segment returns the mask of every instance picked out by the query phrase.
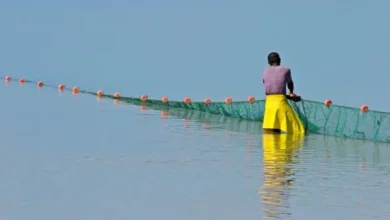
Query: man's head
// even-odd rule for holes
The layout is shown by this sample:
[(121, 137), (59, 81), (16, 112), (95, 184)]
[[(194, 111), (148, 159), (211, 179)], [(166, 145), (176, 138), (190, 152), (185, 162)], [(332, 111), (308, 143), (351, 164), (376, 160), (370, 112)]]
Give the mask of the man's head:
[(281, 62), (281, 59), (278, 53), (276, 52), (271, 52), (268, 56), (268, 64), (271, 66), (279, 66)]

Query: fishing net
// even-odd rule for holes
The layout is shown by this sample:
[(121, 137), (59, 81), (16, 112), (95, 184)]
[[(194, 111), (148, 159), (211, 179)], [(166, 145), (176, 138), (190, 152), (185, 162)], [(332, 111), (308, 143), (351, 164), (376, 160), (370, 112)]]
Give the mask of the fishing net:
[[(303, 100), (296, 102), (289, 100), (290, 104), (298, 114), (304, 124), (307, 131), (312, 133), (362, 139), (377, 141), (390, 142), (390, 113), (371, 111), (363, 112), (359, 109), (344, 106), (332, 105), (328, 107), (321, 102), (307, 100)], [(258, 100), (252, 103), (245, 101), (239, 101), (228, 104), (224, 102), (213, 102), (209, 104), (202, 102), (194, 102), (187, 104), (182, 101), (171, 101), (164, 103), (159, 100), (149, 100), (143, 101), (139, 98), (124, 97), (120, 100), (131, 104), (148, 106), (154, 108), (164, 109), (169, 112), (169, 108), (179, 108), (195, 110), (230, 117), (254, 121), (263, 121), (265, 106), (265, 100)], [(113, 96), (107, 96), (113, 98)]]
[[(386, 142), (390, 142), (390, 113), (375, 111), (362, 112), (360, 109), (336, 105), (332, 105), (328, 107), (321, 102), (306, 100), (303, 99), (298, 102), (287, 100), (298, 114), (304, 124), (307, 131), (312, 133), (362, 139)], [(224, 102), (212, 102), (208, 104), (201, 102), (192, 102), (188, 104), (182, 101), (172, 101), (164, 102), (161, 100), (148, 99), (144, 101), (139, 98), (133, 97), (120, 97), (119, 100), (130, 104), (147, 106), (152, 109), (163, 110), (170, 114), (177, 108), (190, 110), (194, 110), (205, 113), (246, 120), (263, 122), (265, 104), (265, 100), (257, 100), (252, 103), (245, 101), (232, 102), (228, 104)], [(78, 92), (97, 96), (97, 93), (84, 90)], [(103, 97), (114, 99), (114, 95), (103, 95)], [(36, 83), (38, 82), (26, 80), (25, 83)], [(56, 86), (50, 85), (44, 85), (47, 86), (57, 88)], [(194, 114), (189, 112), (187, 114)]]

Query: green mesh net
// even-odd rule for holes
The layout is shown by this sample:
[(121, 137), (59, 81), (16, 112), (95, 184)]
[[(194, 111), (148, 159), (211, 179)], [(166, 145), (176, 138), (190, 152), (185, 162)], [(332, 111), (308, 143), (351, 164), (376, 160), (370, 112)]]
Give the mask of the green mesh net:
[[(304, 124), (307, 131), (312, 133), (362, 139), (377, 141), (390, 142), (390, 113), (371, 111), (363, 112), (359, 109), (344, 106), (332, 105), (328, 107), (321, 102), (306, 100), (302, 99), (299, 103), (288, 100), (290, 104), (298, 114)], [(152, 100), (142, 101), (138, 98), (126, 97), (122, 97), (120, 100), (131, 104), (142, 105), (157, 109), (164, 109), (169, 112), (169, 108), (181, 108), (194, 110), (246, 120), (257, 121), (262, 122), (264, 116), (265, 100), (258, 100), (251, 104), (246, 101), (239, 101), (228, 104), (224, 102), (214, 102), (207, 104), (200, 102), (194, 102), (187, 104), (181, 101), (171, 101), (164, 103), (159, 100)], [(115, 98), (109, 95), (105, 97)]]
[[(328, 107), (321, 102), (306, 100), (302, 99), (299, 103), (288, 100), (290, 104), (298, 114), (304, 124), (307, 131), (311, 133), (337, 136), (362, 139), (375, 141), (390, 142), (390, 113), (371, 111), (363, 112), (359, 109), (344, 106), (332, 105)], [(160, 100), (155, 100), (149, 99), (143, 102), (140, 98), (130, 97), (119, 97), (120, 101), (136, 105), (143, 105), (155, 110), (164, 110), (171, 114), (176, 108), (191, 110), (212, 114), (252, 121), (263, 121), (265, 105), (265, 100), (258, 100), (252, 103), (245, 101), (239, 101), (228, 104), (224, 102), (213, 102), (209, 104), (202, 102), (192, 102), (188, 105), (182, 101), (170, 101), (165, 103)], [(80, 93), (90, 94), (96, 96), (96, 93), (80, 89)], [(102, 97), (114, 99), (114, 95), (105, 95)], [(37, 83), (34, 81), (26, 81), (26, 83)], [(47, 86), (57, 88), (56, 86), (46, 85)]]

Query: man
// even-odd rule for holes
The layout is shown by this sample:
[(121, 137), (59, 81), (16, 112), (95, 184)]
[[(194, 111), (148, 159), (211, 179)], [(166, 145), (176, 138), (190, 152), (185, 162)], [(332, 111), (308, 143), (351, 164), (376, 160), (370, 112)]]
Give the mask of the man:
[(268, 56), (268, 61), (269, 67), (266, 68), (263, 73), (263, 82), (265, 86), (266, 99), (265, 104), (265, 110), (263, 124), (263, 129), (267, 132), (271, 131), (275, 132), (294, 133), (303, 133), (305, 132), (303, 124), (297, 114), (287, 101), (286, 92), (286, 84), (289, 90), (289, 96), (295, 96), (294, 91), (294, 85), (291, 74), (290, 68), (281, 66), (281, 59), (278, 53), (272, 51)]

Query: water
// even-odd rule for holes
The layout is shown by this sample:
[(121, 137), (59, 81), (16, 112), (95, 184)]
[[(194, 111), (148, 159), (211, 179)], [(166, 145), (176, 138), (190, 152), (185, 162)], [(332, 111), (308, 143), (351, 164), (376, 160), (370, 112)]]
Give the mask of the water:
[(60, 94), (54, 89), (48, 88), (39, 89), (31, 85), (20, 86), (14, 83), (0, 86), (0, 97), (3, 102), (0, 112), (2, 116), (0, 156), (0, 218), (9, 220), (30, 219), (171, 219), (358, 219), (387, 219), (390, 213), (387, 208), (390, 202), (390, 145), (325, 136), (309, 135), (304, 138), (297, 137), (263, 136), (258, 123), (244, 121), (198, 112), (175, 109), (166, 112), (123, 104), (114, 104), (112, 99), (99, 101), (93, 96), (80, 94), (75, 96), (68, 92)]

